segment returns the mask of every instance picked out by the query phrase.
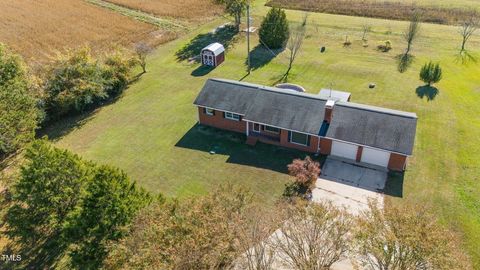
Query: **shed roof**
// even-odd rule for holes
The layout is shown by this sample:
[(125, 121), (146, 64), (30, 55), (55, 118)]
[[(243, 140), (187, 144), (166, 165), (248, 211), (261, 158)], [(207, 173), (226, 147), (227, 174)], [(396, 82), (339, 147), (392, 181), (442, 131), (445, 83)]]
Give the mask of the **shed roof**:
[(350, 98), (351, 94), (352, 93), (347, 92), (329, 89), (321, 89), (319, 93), (319, 96), (326, 99), (331, 99), (337, 101), (341, 101), (348, 102)]
[(216, 56), (220, 54), (225, 51), (225, 49), (223, 45), (219, 43), (216, 42), (209, 45), (202, 49), (202, 51), (207, 50), (208, 50), (214, 53), (215, 57)]

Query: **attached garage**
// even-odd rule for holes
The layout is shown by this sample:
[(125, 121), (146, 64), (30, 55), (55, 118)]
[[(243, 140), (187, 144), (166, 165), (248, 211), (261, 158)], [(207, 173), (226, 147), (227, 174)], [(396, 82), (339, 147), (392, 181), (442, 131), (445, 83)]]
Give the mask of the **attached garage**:
[(337, 141), (333, 141), (332, 144), (331, 155), (339, 157), (348, 158), (346, 159), (356, 160), (357, 153), (358, 149), (358, 146), (353, 144), (346, 143)]
[(390, 152), (388, 152), (371, 148), (365, 147), (364, 147), (362, 152), (361, 161), (365, 163), (377, 165), (383, 167), (388, 167), (389, 162), (390, 158)]

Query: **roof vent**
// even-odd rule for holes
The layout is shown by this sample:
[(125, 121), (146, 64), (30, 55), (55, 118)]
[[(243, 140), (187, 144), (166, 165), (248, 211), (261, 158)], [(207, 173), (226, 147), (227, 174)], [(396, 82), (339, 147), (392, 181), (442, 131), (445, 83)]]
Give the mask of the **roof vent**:
[(292, 90), (298, 92), (306, 92), (305, 88), (299, 85), (287, 83), (281, 83), (283, 84), (278, 84), (274, 86), (281, 89)]

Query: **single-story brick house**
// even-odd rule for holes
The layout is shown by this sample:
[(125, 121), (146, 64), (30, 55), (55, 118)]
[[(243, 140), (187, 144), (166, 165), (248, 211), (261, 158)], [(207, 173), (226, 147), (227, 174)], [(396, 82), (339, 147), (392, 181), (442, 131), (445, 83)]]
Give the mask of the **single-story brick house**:
[(411, 156), (413, 149), (417, 123), (417, 114), (349, 102), (339, 99), (327, 98), (323, 95), (317, 95), (229, 80), (219, 79), (209, 79), (193, 103), (198, 107), (199, 123), (205, 125), (246, 134), (248, 143), (253, 145), (258, 141), (296, 149), (307, 152), (338, 156), (356, 161), (380, 166), (397, 171), (402, 171), (406, 168), (407, 157)]

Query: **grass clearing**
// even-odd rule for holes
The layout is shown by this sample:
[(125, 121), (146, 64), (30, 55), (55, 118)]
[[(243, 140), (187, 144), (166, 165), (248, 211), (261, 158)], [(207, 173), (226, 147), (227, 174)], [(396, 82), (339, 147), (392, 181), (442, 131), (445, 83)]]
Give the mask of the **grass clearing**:
[(42, 64), (53, 56), (59, 51), (69, 48), (89, 45), (93, 47), (96, 52), (111, 48), (113, 44), (126, 46), (144, 39), (154, 44), (163, 43), (176, 37), (152, 25), (137, 21), (100, 7), (95, 6), (84, 1), (66, 0), (49, 0), (41, 1), (19, 0), (17, 1), (0, 1), (0, 40), (22, 55), (29, 64)]
[[(474, 261), (476, 269), (480, 268), (480, 128), (480, 76), (480, 64), (473, 62), (463, 63), (457, 58), (461, 40), (456, 27), (430, 24), (422, 25), (421, 36), (413, 46), (414, 61), (405, 73), (398, 73), (395, 56), (403, 52), (405, 45), (401, 36), (408, 23), (395, 21), (312, 13), (309, 18), (308, 36), (289, 76), (290, 82), (302, 85), (311, 93), (317, 93), (323, 86), (352, 92), (352, 101), (402, 110), (416, 112), (419, 118), (414, 154), (404, 175), (395, 178), (403, 182), (403, 198), (389, 198), (388, 203), (410, 202), (431, 205), (443, 222), (462, 236), (464, 245)], [(150, 191), (183, 197), (206, 192), (213, 186), (226, 181), (245, 184), (263, 197), (265, 201), (272, 201), (280, 195), (288, 178), (283, 167), (287, 161), (300, 154), (266, 145), (245, 146), (240, 135), (196, 127), (197, 112), (192, 103), (207, 77), (218, 77), (238, 80), (245, 76), (246, 44), (243, 36), (226, 53), (226, 62), (209, 73), (198, 73), (199, 64), (186, 61), (178, 62), (175, 53), (197, 35), (207, 33), (225, 21), (216, 20), (177, 40), (159, 47), (149, 59), (149, 72), (127, 90), (120, 100), (99, 110), (76, 124), (65, 122), (50, 128), (49, 133), (62, 136), (55, 139), (58, 146), (70, 149), (89, 159), (118, 166)], [(257, 41), (254, 36), (252, 43), (258, 57), (252, 60), (257, 67), (244, 81), (271, 85), (283, 75), (287, 67), (287, 51), (275, 57), (270, 56), (259, 47), (255, 48)], [(419, 97), (417, 88), (424, 85), (417, 77), (423, 63), (432, 60), (440, 63), (445, 77), (437, 86), (439, 93), (430, 101)], [(256, 25), (267, 11), (262, 2), (257, 2), (252, 11)], [(361, 27), (366, 22), (372, 25), (373, 31), (368, 35), (369, 47), (363, 48)], [(391, 40), (394, 49), (387, 53), (376, 51), (376, 45), (385, 40)], [(301, 21), (302, 12), (287, 11), (288, 20)], [(477, 33), (472, 39), (469, 48), (480, 48), (480, 37)], [(347, 34), (352, 42), (350, 47), (342, 47)], [(370, 81), (378, 84), (374, 90), (367, 88)], [(477, 49), (470, 54), (480, 58), (480, 51)], [(320, 46), (326, 46), (326, 53), (320, 53)], [(210, 155), (209, 150), (215, 150), (218, 154)]]

